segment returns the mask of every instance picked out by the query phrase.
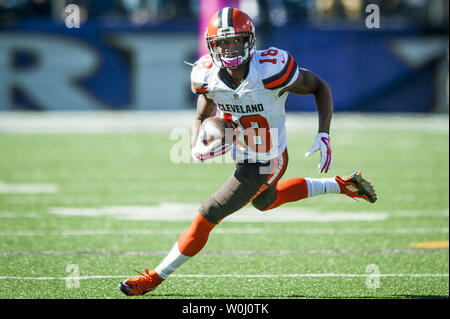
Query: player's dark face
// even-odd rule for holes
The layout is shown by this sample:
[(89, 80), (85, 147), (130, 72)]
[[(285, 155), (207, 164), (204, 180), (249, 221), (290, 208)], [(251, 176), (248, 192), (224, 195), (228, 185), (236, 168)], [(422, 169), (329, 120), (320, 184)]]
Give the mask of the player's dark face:
[[(245, 42), (247, 40), (243, 37), (235, 37), (235, 38), (219, 40), (215, 42), (215, 45), (217, 49), (217, 52), (223, 55), (225, 55), (225, 57), (233, 57), (238, 53), (243, 51)], [(229, 56), (226, 55), (229, 54)]]

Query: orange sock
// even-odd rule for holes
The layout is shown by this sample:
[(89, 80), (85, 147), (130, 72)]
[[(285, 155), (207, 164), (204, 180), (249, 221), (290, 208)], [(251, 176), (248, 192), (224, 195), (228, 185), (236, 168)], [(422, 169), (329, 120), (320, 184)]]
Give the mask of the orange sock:
[(209, 234), (216, 224), (211, 223), (204, 218), (201, 214), (197, 214), (192, 223), (190, 227), (183, 232), (180, 236), (178, 240), (178, 244), (179, 250), (183, 255), (191, 257), (197, 254), (205, 245), (208, 239)]
[(292, 178), (279, 182), (276, 187), (277, 195), (277, 199), (264, 211), (269, 210), (277, 207), (287, 202), (291, 202), (300, 200), (308, 197), (308, 186), (306, 180), (303, 178)]

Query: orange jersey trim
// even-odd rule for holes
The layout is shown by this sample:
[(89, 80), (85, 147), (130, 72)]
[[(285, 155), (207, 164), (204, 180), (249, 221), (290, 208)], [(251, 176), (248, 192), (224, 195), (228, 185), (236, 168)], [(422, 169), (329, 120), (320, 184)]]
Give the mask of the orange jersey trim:
[(289, 53), (287, 64), (285, 67), (281, 72), (262, 81), (265, 89), (276, 89), (285, 85), (287, 85), (294, 75), (296, 71), (297, 67), (297, 64), (292, 56)]

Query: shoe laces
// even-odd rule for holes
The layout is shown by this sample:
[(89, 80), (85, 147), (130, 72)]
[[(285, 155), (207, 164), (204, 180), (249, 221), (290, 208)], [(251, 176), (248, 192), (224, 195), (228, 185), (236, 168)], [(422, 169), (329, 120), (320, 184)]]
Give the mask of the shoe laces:
[(149, 285), (152, 281), (152, 277), (147, 268), (144, 268), (144, 274), (136, 270), (135, 271), (140, 275), (139, 277), (135, 277), (130, 280), (129, 284), (131, 284), (132, 288), (135, 292), (136, 293), (140, 295), (148, 291)]
[(151, 277), (151, 276), (147, 268), (145, 266), (144, 269), (145, 274), (142, 273), (136, 270), (134, 271), (136, 272), (142, 276), (143, 277)]

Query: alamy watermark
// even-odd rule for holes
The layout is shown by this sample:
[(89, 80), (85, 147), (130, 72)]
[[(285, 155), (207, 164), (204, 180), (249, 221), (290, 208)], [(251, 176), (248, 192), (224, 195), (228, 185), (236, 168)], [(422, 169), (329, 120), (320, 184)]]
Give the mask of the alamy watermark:
[(66, 285), (67, 289), (78, 288), (80, 288), (80, 273), (79, 266), (76, 264), (68, 264), (66, 268), (66, 273), (70, 273), (66, 278)]
[[(237, 162), (237, 163), (248, 162), (268, 162), (268, 164), (260, 167), (260, 174), (270, 174), (274, 168), (274, 162), (267, 159), (279, 158), (278, 135), (278, 128), (272, 128), (268, 130), (264, 128), (249, 128), (239, 132), (226, 127), (225, 132), (225, 143), (230, 145), (234, 144), (235, 148), (231, 151), (221, 156), (212, 157), (202, 163), (209, 164), (214, 164), (223, 163), (227, 164)], [(170, 140), (174, 142), (170, 150), (170, 161), (175, 164), (188, 163), (193, 163), (197, 162), (192, 158), (191, 149), (191, 138), (189, 129), (185, 128), (173, 128), (170, 133)], [(251, 152), (251, 156), (243, 150)], [(242, 151), (236, 151), (236, 148), (240, 148)]]
[(368, 264), (366, 268), (366, 273), (368, 273), (368, 275), (365, 282), (367, 288), (373, 290), (380, 288), (380, 270), (378, 265), (374, 264)]
[(366, 28), (371, 29), (375, 28), (378, 29), (380, 28), (380, 9), (378, 5), (374, 4), (370, 4), (366, 6), (365, 11), (366, 13), (370, 13), (366, 16), (365, 23)]
[(65, 24), (67, 28), (80, 28), (80, 9), (78, 5), (74, 4), (70, 4), (65, 7), (66, 20), (65, 18)]

